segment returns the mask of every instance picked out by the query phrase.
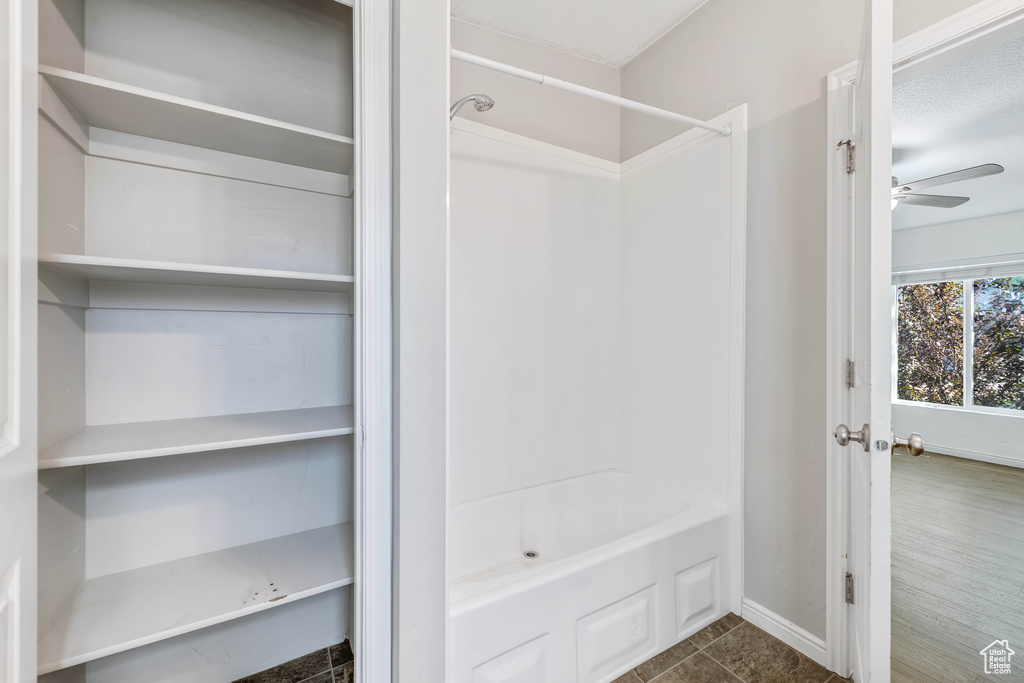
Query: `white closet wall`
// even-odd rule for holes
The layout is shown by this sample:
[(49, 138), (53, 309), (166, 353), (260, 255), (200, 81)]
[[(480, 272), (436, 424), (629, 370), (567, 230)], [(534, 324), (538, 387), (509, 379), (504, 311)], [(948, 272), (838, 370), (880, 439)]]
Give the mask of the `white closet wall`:
[(332, 0), (42, 0), (40, 10), (40, 522), (40, 671), (46, 683), (217, 682), (233, 680), (341, 640), (348, 633), (352, 554), (352, 199), (352, 9)]

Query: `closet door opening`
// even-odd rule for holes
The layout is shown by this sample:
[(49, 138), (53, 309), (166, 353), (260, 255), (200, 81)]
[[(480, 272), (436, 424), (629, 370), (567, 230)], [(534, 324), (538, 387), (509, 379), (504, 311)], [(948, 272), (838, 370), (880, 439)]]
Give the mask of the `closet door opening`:
[(39, 671), (43, 681), (140, 681), (159, 669), (159, 681), (233, 681), (343, 640), (350, 634), (350, 587), (353, 582), (352, 480), (353, 462), (353, 53), (352, 8), (332, 0), (40, 0), (39, 220), (40, 548)]

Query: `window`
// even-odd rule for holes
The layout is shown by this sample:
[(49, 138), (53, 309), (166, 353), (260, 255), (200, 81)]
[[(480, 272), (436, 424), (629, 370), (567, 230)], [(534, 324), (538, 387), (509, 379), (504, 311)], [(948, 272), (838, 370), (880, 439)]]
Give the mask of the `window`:
[(973, 318), (973, 403), (979, 406), (1024, 410), (1024, 277), (973, 280), (974, 313)]
[(1003, 277), (901, 285), (897, 287), (896, 330), (895, 399), (955, 406), (1024, 410), (1024, 276)]

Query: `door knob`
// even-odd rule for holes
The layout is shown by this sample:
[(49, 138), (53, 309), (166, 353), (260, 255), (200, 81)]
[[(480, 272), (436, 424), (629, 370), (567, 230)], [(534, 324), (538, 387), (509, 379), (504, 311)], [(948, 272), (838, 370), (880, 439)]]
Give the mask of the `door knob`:
[(851, 441), (862, 444), (863, 449), (867, 452), (870, 450), (870, 430), (868, 424), (864, 424), (861, 430), (856, 432), (851, 431), (845, 424), (840, 424), (836, 429), (834, 435), (839, 446), (847, 446)]
[(892, 445), (891, 452), (894, 452), (895, 448), (900, 447), (906, 447), (911, 456), (916, 457), (922, 455), (925, 451), (925, 444), (922, 436), (916, 433), (911, 433), (906, 439), (898, 437), (891, 431), (891, 439)]

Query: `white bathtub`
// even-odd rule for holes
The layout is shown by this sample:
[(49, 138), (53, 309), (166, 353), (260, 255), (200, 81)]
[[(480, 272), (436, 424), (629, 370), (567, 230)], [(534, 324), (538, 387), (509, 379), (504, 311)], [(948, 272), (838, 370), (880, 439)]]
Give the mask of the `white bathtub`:
[(607, 683), (639, 663), (682, 640), (733, 608), (731, 595), (730, 520), (727, 509), (687, 498), (669, 489), (626, 472), (606, 471), (454, 506), (450, 518), (450, 683)]

